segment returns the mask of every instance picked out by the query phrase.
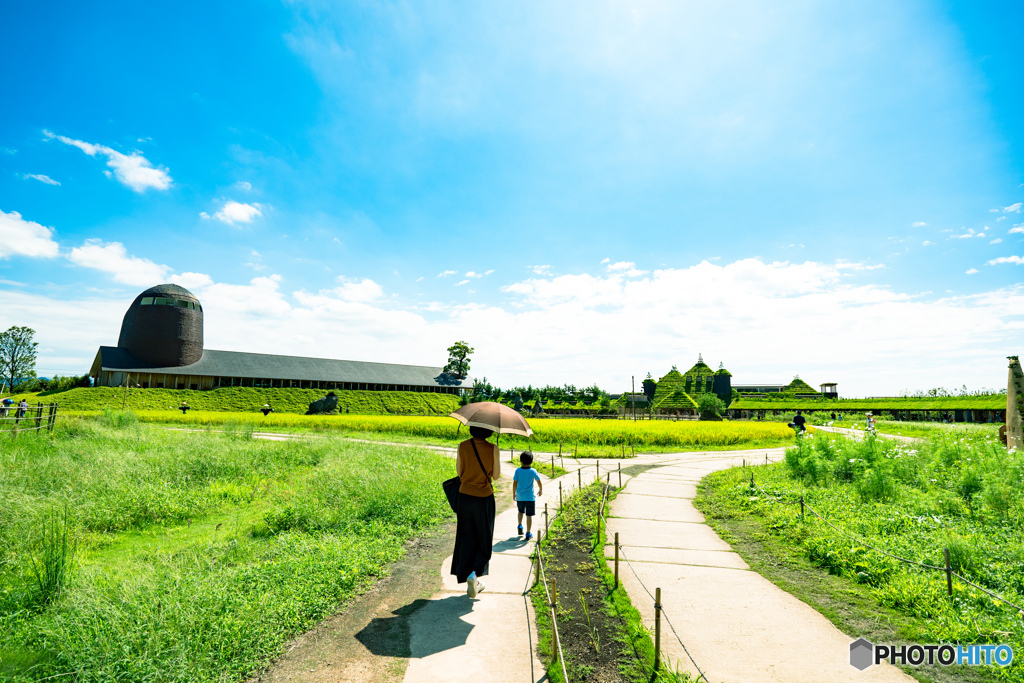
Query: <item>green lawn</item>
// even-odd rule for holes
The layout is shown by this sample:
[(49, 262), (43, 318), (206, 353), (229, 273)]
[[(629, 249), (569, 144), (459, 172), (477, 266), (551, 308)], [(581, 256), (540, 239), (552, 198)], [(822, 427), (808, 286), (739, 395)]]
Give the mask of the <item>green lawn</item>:
[[(0, 451), (0, 679), (7, 681), (77, 680), (242, 681), (280, 653), (283, 642), (304, 631), (373, 582), (401, 553), (406, 540), (451, 516), (438, 485), (454, 471), (451, 459), (423, 449), (357, 443), (328, 437), (284, 442), (253, 440), (249, 429), (230, 429), (224, 433), (172, 432), (140, 424), (132, 414), (110, 413), (101, 417), (62, 421), (52, 436), (21, 436)], [(72, 549), (65, 552), (64, 529)], [(32, 566), (45, 570), (40, 581)]]

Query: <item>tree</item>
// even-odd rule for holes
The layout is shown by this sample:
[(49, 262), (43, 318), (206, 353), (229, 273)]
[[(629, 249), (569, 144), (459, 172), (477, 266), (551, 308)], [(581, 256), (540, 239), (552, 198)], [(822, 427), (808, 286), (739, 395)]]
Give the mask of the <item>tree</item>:
[(442, 371), (461, 379), (467, 377), (470, 367), (469, 355), (476, 351), (467, 345), (465, 341), (459, 341), (447, 349), (449, 354), (448, 362)]
[(703, 393), (698, 396), (696, 401), (698, 409), (702, 417), (707, 418), (720, 416), (725, 411), (726, 407), (725, 403), (713, 393)]
[(37, 343), (33, 341), (35, 331), (27, 327), (13, 326), (6, 331), (0, 334), (0, 379), (6, 381), (11, 391), (22, 381), (35, 378), (35, 364), (37, 356)]

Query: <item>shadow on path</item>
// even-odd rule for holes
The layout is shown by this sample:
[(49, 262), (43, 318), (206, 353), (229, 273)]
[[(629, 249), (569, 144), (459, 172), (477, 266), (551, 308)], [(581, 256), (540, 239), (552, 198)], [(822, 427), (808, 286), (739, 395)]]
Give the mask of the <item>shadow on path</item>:
[[(374, 618), (365, 627), (354, 635), (373, 655), (404, 658), (417, 657), (421, 658), (464, 645), (474, 627), (461, 618), (472, 611), (472, 602), (465, 594), (437, 600), (418, 599), (392, 612), (396, 616), (388, 618)], [(426, 620), (431, 623), (431, 636), (425, 648), (420, 646), (415, 654), (410, 646), (408, 621), (415, 613), (417, 620)]]

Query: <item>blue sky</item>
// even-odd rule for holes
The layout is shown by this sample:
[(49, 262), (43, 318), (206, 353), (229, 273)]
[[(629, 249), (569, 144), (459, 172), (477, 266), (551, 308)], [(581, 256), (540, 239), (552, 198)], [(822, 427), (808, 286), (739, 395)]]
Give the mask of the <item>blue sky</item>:
[(690, 365), (699, 354), (732, 370), (736, 382), (836, 381), (845, 395), (879, 395), (935, 386), (1001, 387), (1006, 355), (1020, 353), (1024, 316), (1023, 53), (1014, 31), (1024, 20), (1019, 2), (804, 2), (428, 3), (263, 2), (147, 4), (6, 3), (0, 10), (5, 36), (0, 53), (0, 326), (28, 325), (38, 330), (40, 375), (85, 372), (99, 344), (114, 344), (123, 312), (139, 289), (169, 280), (191, 288), (205, 304), (207, 346), (215, 348), (442, 365), (448, 344), (462, 338), (477, 349), (473, 370), (499, 384), (565, 382), (623, 390), (631, 377)]

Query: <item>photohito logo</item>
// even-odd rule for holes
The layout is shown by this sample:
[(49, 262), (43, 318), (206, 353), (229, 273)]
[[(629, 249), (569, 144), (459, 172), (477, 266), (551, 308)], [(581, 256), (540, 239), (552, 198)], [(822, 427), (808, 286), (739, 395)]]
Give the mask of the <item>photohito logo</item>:
[(892, 664), (904, 664), (914, 666), (926, 664), (981, 666), (997, 665), (1003, 667), (1009, 666), (1013, 660), (1013, 651), (1011, 646), (1003, 644), (995, 645), (923, 645), (917, 644), (903, 645), (881, 644), (875, 645), (862, 637), (850, 644), (850, 665), (862, 672), (873, 665), (886, 661)]

